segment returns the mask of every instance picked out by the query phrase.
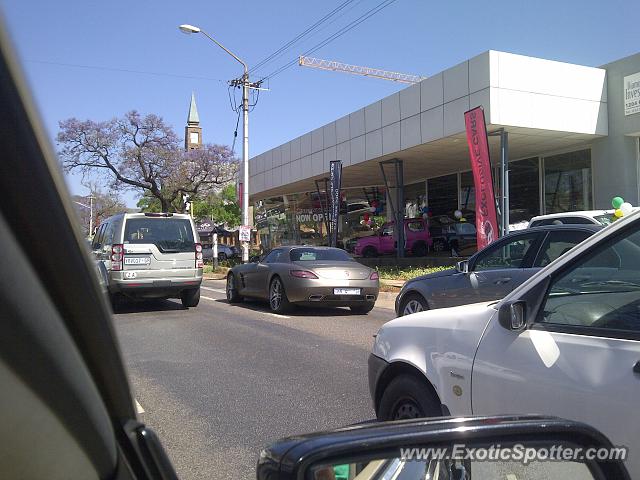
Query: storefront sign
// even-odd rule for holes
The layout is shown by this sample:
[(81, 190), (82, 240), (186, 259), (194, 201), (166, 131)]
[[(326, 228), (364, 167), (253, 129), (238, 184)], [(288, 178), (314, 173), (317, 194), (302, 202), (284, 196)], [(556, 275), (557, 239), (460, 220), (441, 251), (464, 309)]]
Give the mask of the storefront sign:
[(335, 247), (337, 246), (338, 226), (341, 200), (341, 196), (340, 192), (341, 188), (341, 182), (342, 164), (340, 160), (330, 161), (330, 197), (331, 201), (330, 206), (330, 239), (329, 246)]
[(322, 222), (323, 220), (323, 214), (321, 209), (306, 209), (304, 210), (299, 210), (296, 214), (296, 219), (297, 223)]
[(475, 193), (477, 241), (478, 251), (497, 239), (498, 234), (497, 219), (492, 179), (490, 157), (483, 107), (478, 107), (464, 113), (465, 123), (475, 189)]
[(640, 113), (640, 71), (639, 73), (624, 77), (624, 93), (625, 115)]

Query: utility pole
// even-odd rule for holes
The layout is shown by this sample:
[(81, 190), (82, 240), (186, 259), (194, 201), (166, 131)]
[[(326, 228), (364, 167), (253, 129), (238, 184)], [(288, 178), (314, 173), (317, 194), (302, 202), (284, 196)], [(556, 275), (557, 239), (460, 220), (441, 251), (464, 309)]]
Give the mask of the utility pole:
[[(216, 40), (200, 28), (195, 26), (185, 24), (178, 27), (185, 34), (201, 33), (231, 56), (243, 66), (244, 71), (242, 77), (231, 81), (230, 85), (234, 87), (242, 87), (243, 134), (243, 176), (242, 209), (242, 223), (245, 228), (249, 227), (250, 222), (249, 215), (249, 137), (248, 133), (249, 123), (249, 93), (250, 89), (260, 89), (260, 82), (251, 83), (249, 79), (249, 70), (246, 63)], [(244, 241), (242, 244), (242, 259), (243, 263), (247, 263), (249, 259), (249, 248), (250, 242)]]
[(93, 201), (94, 197), (92, 193), (91, 192), (89, 197), (90, 203), (90, 210), (89, 229), (89, 236), (91, 237), (93, 234)]

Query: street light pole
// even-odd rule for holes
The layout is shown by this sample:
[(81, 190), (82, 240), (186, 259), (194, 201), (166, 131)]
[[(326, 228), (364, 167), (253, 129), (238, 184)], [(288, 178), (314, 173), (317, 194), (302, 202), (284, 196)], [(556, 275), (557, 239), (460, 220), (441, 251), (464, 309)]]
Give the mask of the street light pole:
[[(231, 86), (242, 86), (243, 132), (243, 173), (242, 208), (242, 222), (243, 226), (249, 226), (249, 138), (248, 134), (249, 122), (249, 92), (250, 88), (260, 86), (257, 84), (251, 84), (249, 80), (249, 76), (247, 64), (224, 46), (204, 31), (197, 27), (185, 24), (178, 27), (184, 34), (201, 33), (204, 35), (236, 60), (243, 65), (244, 72), (241, 78), (231, 81)], [(242, 242), (242, 261), (247, 264), (249, 257), (249, 242)]]

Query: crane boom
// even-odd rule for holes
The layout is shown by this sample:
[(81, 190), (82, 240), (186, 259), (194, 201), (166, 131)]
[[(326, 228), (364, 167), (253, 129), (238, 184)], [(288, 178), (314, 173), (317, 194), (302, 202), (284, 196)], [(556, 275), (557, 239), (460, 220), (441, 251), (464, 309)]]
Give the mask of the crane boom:
[(302, 66), (327, 70), (344, 72), (359, 75), (368, 76), (402, 83), (413, 84), (418, 83), (428, 77), (409, 74), (387, 71), (381, 69), (352, 65), (335, 61), (325, 60), (311, 57), (299, 56), (299, 65)]

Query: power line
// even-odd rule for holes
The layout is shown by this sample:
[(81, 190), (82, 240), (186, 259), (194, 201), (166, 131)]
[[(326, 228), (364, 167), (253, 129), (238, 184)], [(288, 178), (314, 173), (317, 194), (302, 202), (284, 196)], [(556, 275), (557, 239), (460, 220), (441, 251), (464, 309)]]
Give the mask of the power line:
[(341, 4), (291, 40), (253, 66), (249, 71), (250, 73), (255, 71), (274, 60), (300, 40), (310, 33), (323, 23), (325, 22), (342, 10), (347, 6), (356, 0), (347, 0)]
[[(383, 9), (395, 2), (397, 0), (383, 0), (382, 2), (368, 11), (336, 32), (317, 44), (313, 47), (302, 54), (304, 56), (308, 56), (332, 42), (340, 37)], [(272, 72), (262, 79), (262, 81), (268, 80), (278, 75), (292, 66), (299, 62), (299, 57), (294, 59)]]
[(123, 73), (141, 74), (148, 75), (169, 77), (215, 81), (223, 83), (227, 83), (224, 80), (215, 78), (168, 73), (169, 72), (155, 72), (151, 71), (127, 69), (123, 68), (92, 65), (78, 64), (58, 62), (37, 60), (27, 60), (27, 62), (40, 64), (76, 68), (96, 70), (111, 71)]

